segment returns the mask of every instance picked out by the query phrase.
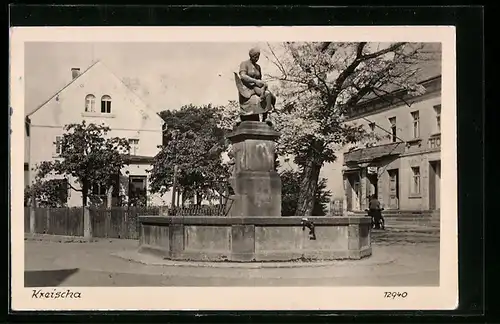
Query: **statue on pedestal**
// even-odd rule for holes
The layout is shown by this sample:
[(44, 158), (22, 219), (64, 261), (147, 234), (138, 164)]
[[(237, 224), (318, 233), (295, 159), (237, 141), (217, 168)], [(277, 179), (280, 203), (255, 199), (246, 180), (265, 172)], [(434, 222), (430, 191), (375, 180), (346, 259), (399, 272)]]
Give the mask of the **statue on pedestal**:
[(241, 121), (261, 121), (270, 124), (270, 121), (267, 120), (268, 115), (274, 108), (276, 101), (276, 97), (270, 92), (266, 83), (262, 81), (262, 72), (261, 67), (257, 63), (260, 57), (260, 50), (257, 48), (252, 48), (249, 52), (249, 60), (241, 62), (239, 69), (239, 73), (235, 73), (235, 80), (239, 95), (240, 113), (240, 117)]

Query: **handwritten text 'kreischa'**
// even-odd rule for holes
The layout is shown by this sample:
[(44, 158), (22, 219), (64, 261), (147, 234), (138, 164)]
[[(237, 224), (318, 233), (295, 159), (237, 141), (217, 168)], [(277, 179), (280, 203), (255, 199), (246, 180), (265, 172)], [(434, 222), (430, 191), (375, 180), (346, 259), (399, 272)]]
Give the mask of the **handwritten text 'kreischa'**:
[(35, 299), (56, 299), (63, 298), (61, 299), (72, 298), (81, 298), (81, 293), (79, 292), (74, 292), (68, 289), (69, 290), (59, 290), (55, 289), (52, 291), (44, 291), (40, 289), (39, 290), (33, 289), (32, 292), (32, 298)]

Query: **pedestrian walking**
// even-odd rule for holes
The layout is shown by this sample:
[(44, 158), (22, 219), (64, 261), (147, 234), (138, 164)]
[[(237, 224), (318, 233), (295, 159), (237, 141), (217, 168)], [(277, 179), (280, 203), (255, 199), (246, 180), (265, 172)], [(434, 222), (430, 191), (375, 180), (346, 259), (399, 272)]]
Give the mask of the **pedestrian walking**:
[(382, 210), (380, 203), (374, 194), (370, 196), (369, 207), (369, 214), (372, 218), (372, 220), (374, 224), (374, 228), (377, 229), (381, 229), (379, 228), (385, 229), (385, 221), (383, 217), (381, 212)]

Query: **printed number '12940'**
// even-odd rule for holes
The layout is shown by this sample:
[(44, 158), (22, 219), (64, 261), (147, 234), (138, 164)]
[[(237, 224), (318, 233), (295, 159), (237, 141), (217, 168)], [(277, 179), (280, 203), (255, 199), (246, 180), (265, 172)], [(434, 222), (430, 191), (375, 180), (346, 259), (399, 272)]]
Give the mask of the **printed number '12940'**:
[(406, 298), (408, 294), (407, 292), (384, 292), (384, 298), (394, 299), (397, 298)]

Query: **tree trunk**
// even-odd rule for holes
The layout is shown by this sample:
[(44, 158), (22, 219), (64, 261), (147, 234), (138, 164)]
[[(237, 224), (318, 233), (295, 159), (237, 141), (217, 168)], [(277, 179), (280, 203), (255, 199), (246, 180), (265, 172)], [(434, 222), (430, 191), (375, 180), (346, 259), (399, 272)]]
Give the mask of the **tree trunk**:
[(107, 207), (108, 209), (112, 208), (113, 189), (113, 185), (111, 185), (108, 189), (106, 193), (107, 195)]
[(198, 206), (202, 204), (203, 197), (202, 193), (196, 192), (196, 203)]
[(186, 200), (188, 194), (187, 190), (183, 190), (181, 194), (181, 202), (180, 204), (184, 209)]
[(88, 196), (89, 186), (87, 181), (82, 181), (82, 206), (84, 207), (88, 206), (87, 205)]
[(317, 187), (320, 172), (321, 168), (321, 164), (315, 163), (312, 159), (306, 163), (303, 169), (302, 176), (301, 174), (300, 189), (296, 211), (294, 216), (300, 216), (305, 217), (312, 216), (312, 214), (315, 202), (315, 195)]
[(224, 190), (222, 196), (219, 192), (219, 204), (222, 205), (226, 205), (228, 199), (229, 193), (229, 189), (228, 191), (227, 185)]

